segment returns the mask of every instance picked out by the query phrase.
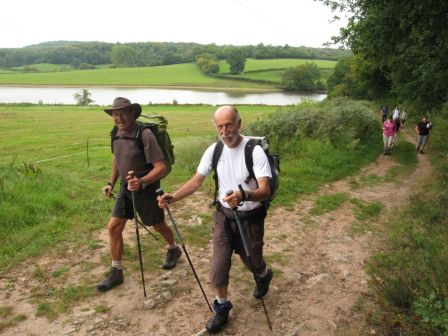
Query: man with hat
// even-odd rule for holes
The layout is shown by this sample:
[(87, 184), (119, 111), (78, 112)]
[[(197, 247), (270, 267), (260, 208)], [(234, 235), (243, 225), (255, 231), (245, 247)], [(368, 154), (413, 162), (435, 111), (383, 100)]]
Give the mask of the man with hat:
[[(120, 187), (108, 226), (112, 264), (106, 279), (96, 286), (99, 291), (107, 291), (123, 282), (123, 269), (122, 265), (123, 245), (123, 230), (128, 219), (134, 218), (132, 199), (133, 192), (135, 207), (144, 225), (151, 226), (164, 237), (168, 244), (168, 249), (165, 262), (162, 267), (167, 270), (175, 267), (177, 260), (182, 254), (181, 249), (176, 245), (172, 231), (165, 222), (163, 210), (158, 207), (156, 191), (160, 186), (160, 180), (166, 175), (167, 171), (163, 154), (154, 135), (147, 127), (141, 132), (143, 148), (139, 148), (136, 141), (129, 141), (136, 139), (137, 125), (136, 119), (140, 116), (142, 109), (140, 105), (122, 97), (117, 97), (113, 102), (112, 108), (103, 110), (112, 117), (118, 132), (112, 143), (112, 150), (113, 154), (111, 175), (110, 180), (103, 189), (105, 196), (112, 197), (116, 182), (120, 179)], [(128, 171), (134, 171), (134, 176), (129, 176)]]

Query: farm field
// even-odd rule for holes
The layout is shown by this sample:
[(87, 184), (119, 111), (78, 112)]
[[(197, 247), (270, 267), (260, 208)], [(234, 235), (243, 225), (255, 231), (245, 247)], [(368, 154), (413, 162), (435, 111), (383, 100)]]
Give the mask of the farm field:
[[(93, 70), (70, 70), (69, 65), (40, 64), (30, 65), (38, 72), (23, 72), (23, 67), (14, 69), (18, 71), (0, 70), (0, 85), (54, 85), (69, 86), (90, 85), (113, 86), (141, 86), (203, 88), (246, 90), (277, 90), (277, 86), (264, 83), (256, 83), (247, 81), (229, 80), (202, 75), (195, 63), (180, 64), (149, 67), (127, 68), (111, 68), (105, 65)], [(262, 80), (276, 82), (280, 82), (282, 71), (286, 68), (310, 62), (317, 64), (322, 73), (322, 77), (325, 81), (331, 73), (336, 61), (293, 59), (277, 59), (265, 60), (247, 59), (245, 73), (237, 76), (243, 79)], [(229, 71), (229, 65), (224, 61), (220, 61), (220, 73), (226, 75)]]
[[(239, 75), (232, 75), (232, 77), (237, 78), (275, 82), (280, 83), (282, 74), (284, 69), (308, 63), (314, 63), (319, 67), (321, 74), (321, 79), (325, 82), (332, 73), (333, 69), (337, 62), (333, 61), (321, 60), (293, 59), (275, 59), (265, 60), (247, 59), (244, 73)], [(229, 74), (229, 65), (224, 61), (220, 61), (220, 74)]]
[(195, 64), (191, 63), (185, 64), (135, 68), (109, 68), (89, 70), (80, 70), (65, 72), (14, 73), (0, 73), (0, 85), (92, 85), (115, 86), (157, 86), (161, 87), (165, 86), (176, 87), (228, 88), (241, 89), (274, 89), (274, 87), (260, 84), (226, 80), (206, 76), (201, 73)]

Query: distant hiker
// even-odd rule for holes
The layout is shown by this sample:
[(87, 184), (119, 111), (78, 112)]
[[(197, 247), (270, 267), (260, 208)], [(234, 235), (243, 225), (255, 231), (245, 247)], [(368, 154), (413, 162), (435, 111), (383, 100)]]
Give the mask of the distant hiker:
[[(172, 269), (183, 251), (176, 245), (172, 231), (166, 224), (163, 210), (158, 207), (156, 196), (156, 191), (160, 186), (160, 179), (166, 175), (167, 169), (161, 149), (150, 129), (145, 128), (141, 134), (144, 147), (140, 149), (135, 140), (137, 127), (136, 119), (140, 116), (142, 109), (140, 105), (122, 97), (118, 97), (114, 100), (111, 108), (103, 110), (111, 116), (117, 128), (117, 138), (112, 143), (113, 154), (111, 175), (110, 180), (103, 189), (105, 196), (112, 197), (112, 192), (117, 181), (120, 177), (120, 187), (108, 226), (112, 263), (110, 271), (105, 280), (97, 285), (98, 291), (107, 291), (117, 285), (123, 283), (123, 269), (122, 265), (123, 245), (123, 230), (128, 219), (134, 218), (133, 207), (131, 193), (135, 195), (135, 207), (144, 225), (151, 226), (164, 237), (168, 244), (168, 249), (163, 269)], [(135, 178), (128, 176), (128, 171), (134, 171)]]
[(384, 105), (382, 109), (382, 122), (384, 123), (387, 119), (388, 113), (388, 109), (387, 105)]
[(407, 118), (407, 114), (405, 110), (405, 108), (403, 108), (400, 114), (400, 117), (399, 117), (401, 125), (401, 128), (403, 128), (406, 120)]
[[(245, 161), (245, 147), (249, 139), (240, 134), (241, 120), (239, 113), (234, 106), (222, 106), (217, 109), (214, 115), (214, 123), (219, 136), (224, 145), (217, 167), (219, 197), (214, 215), (213, 254), (211, 263), (210, 282), (215, 289), (217, 295), (213, 305), (214, 314), (208, 321), (206, 325), (207, 330), (214, 333), (220, 331), (228, 321), (229, 312), (233, 306), (227, 298), (228, 294), (229, 274), (231, 266), (231, 258), (234, 251), (238, 254), (245, 265), (254, 275), (255, 284), (254, 297), (259, 299), (264, 297), (268, 291), (273, 274), (272, 270), (266, 266), (263, 254), (264, 221), (267, 211), (263, 203), (270, 196), (269, 180), (272, 176), (267, 156), (260, 146), (255, 146), (253, 152), (253, 168), (255, 179), (248, 179), (249, 173)], [(159, 206), (163, 208), (192, 194), (199, 189), (205, 179), (213, 170), (212, 163), (216, 144), (211, 144), (204, 153), (194, 176), (176, 191), (172, 194), (166, 194), (159, 198)], [(246, 229), (246, 235), (249, 245), (251, 260), (247, 258), (232, 209), (238, 207), (237, 213), (241, 223)], [(227, 196), (226, 192), (230, 190), (234, 192)], [(237, 189), (237, 185), (242, 185), (242, 190)]]
[(416, 125), (415, 130), (418, 135), (417, 134), (416, 145), (416, 151), (420, 153), (421, 154), (423, 154), (428, 142), (432, 129), (432, 125), (429, 120), (428, 116), (424, 116), (420, 122)]
[(384, 122), (382, 127), (383, 131), (384, 152), (383, 154), (386, 155), (390, 155), (391, 147), (392, 149), (392, 144), (394, 139), (395, 131), (395, 124), (392, 119), (393, 118), (390, 114), (385, 122)]
[(399, 120), (400, 118), (400, 110), (398, 104), (393, 111), (393, 121), (395, 122)]

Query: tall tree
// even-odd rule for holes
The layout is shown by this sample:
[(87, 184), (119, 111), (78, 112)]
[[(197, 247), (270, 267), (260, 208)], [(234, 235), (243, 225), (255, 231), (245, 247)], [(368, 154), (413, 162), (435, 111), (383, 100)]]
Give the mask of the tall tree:
[(402, 98), (416, 102), (422, 107), (435, 107), (439, 106), (448, 99), (448, 87), (445, 82), (448, 77), (448, 10), (448, 0), (428, 0), (423, 2), (416, 0), (320, 0), (332, 7), (347, 10), (350, 14), (348, 25), (342, 30), (340, 35), (334, 41), (344, 41), (354, 52), (367, 60), (378, 68), (391, 82), (391, 90)]
[(239, 48), (234, 48), (230, 50), (229, 50), (227, 54), (226, 62), (230, 65), (230, 71), (232, 74), (236, 74), (244, 72), (246, 58), (245, 54), (243, 50)]
[(124, 45), (118, 44), (112, 48), (111, 56), (113, 64), (118, 67), (130, 67), (137, 66), (138, 64), (137, 50), (132, 47)]
[(319, 81), (320, 79), (320, 71), (316, 64), (307, 62), (306, 63), (298, 66), (289, 68), (284, 71), (282, 75), (281, 84), (282, 87), (288, 90), (313, 90), (318, 89), (321, 84)]

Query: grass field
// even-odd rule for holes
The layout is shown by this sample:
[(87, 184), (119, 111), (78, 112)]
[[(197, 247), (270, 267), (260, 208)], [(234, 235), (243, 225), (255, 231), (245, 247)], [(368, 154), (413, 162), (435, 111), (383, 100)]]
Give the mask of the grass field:
[(166, 86), (189, 87), (225, 88), (264, 89), (272, 89), (275, 87), (252, 83), (226, 80), (206, 76), (201, 73), (196, 65), (192, 63), (181, 64), (162, 66), (131, 68), (109, 68), (90, 70), (76, 70), (65, 72), (14, 73), (0, 73), (0, 85), (97, 85), (120, 86)]
[[(70, 65), (38, 64), (31, 65), (31, 67), (36, 68), (38, 72), (23, 72), (23, 67), (15, 68), (16, 71), (6, 70), (0, 70), (0, 85), (97, 85), (120, 86), (160, 86), (213, 88), (252, 89), (258, 90), (265, 89), (277, 89), (275, 85), (255, 83), (246, 81), (227, 80), (203, 75), (194, 63), (160, 66), (132, 68), (111, 68), (107, 66), (101, 66), (94, 70), (71, 70)], [(286, 68), (310, 62), (316, 63), (321, 70), (324, 82), (331, 73), (336, 61), (293, 59), (277, 59), (265, 60), (247, 59), (244, 74), (237, 76), (243, 79), (250, 79), (280, 82), (282, 71)], [(229, 65), (224, 61), (220, 61), (220, 74), (229, 74)]]
[[(333, 69), (337, 62), (336, 61), (318, 60), (292, 59), (274, 59), (266, 60), (246, 59), (245, 73), (238, 75), (232, 75), (233, 77), (245, 79), (268, 81), (278, 83), (280, 83), (282, 74), (286, 68), (301, 65), (307, 63), (307, 62), (314, 63), (319, 67), (321, 74), (321, 79), (325, 82), (332, 73)], [(224, 61), (220, 61), (220, 74), (229, 74), (229, 65)]]

